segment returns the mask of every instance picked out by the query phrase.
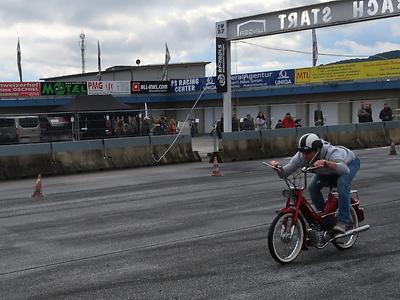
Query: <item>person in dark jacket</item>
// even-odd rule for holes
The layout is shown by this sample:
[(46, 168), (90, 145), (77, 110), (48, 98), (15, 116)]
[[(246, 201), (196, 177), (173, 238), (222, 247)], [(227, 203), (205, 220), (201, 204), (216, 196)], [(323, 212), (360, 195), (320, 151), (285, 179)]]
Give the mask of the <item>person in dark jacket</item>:
[(236, 116), (236, 113), (232, 113), (232, 132), (235, 131), (239, 131), (239, 121)]
[(379, 118), (383, 121), (392, 121), (393, 119), (393, 113), (391, 109), (388, 104), (389, 103), (384, 103), (384, 107), (381, 111), (379, 115)]
[(359, 123), (369, 122), (368, 121), (368, 113), (366, 108), (366, 104), (363, 102), (361, 102), (361, 106), (359, 110), (357, 116), (358, 114)]
[(275, 127), (275, 129), (278, 129), (283, 128), (282, 125), (282, 121), (283, 120), (279, 119)]
[(369, 104), (366, 104), (366, 111), (368, 115), (367, 116), (366, 122), (373, 122), (372, 113), (372, 109), (371, 104), (367, 103)]
[(253, 130), (255, 129), (254, 122), (254, 121), (250, 114), (247, 114), (246, 118), (243, 121), (243, 129), (247, 131), (249, 130)]

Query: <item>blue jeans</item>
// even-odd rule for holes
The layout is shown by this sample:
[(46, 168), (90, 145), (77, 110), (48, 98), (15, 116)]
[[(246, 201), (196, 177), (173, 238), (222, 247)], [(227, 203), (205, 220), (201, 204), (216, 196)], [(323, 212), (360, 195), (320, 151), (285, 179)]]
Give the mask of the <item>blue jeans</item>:
[[(337, 221), (345, 224), (349, 223), (350, 219), (350, 191), (351, 183), (360, 168), (360, 161), (358, 157), (351, 162), (348, 166), (350, 170), (349, 174), (345, 175), (338, 176), (337, 179), (338, 203), (338, 210)], [(316, 174), (313, 178), (308, 188), (309, 193), (312, 201), (317, 210), (322, 211), (325, 206), (325, 201), (323, 196), (321, 192), (322, 187), (319, 183), (319, 181), (324, 180), (324, 177), (328, 177), (330, 175), (322, 175)]]

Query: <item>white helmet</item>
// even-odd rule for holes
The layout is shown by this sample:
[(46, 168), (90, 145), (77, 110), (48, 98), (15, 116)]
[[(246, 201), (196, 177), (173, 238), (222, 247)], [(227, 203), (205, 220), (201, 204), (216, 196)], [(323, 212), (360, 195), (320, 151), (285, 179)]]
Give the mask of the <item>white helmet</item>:
[(313, 133), (307, 133), (300, 137), (299, 141), (298, 142), (298, 151), (301, 152), (308, 152), (313, 151), (317, 152), (321, 150), (323, 145), (323, 144), (319, 136)]

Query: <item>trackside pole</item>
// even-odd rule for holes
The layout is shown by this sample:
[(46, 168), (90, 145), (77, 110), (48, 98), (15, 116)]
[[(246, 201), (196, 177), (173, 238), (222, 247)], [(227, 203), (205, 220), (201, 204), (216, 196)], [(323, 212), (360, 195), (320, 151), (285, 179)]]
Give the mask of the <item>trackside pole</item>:
[(227, 83), (227, 92), (223, 93), (223, 110), (224, 124), (223, 122), (224, 128), (224, 132), (232, 132), (232, 114), (231, 83), (231, 45), (230, 41), (226, 41), (226, 57), (227, 65), (226, 69), (227, 73), (226, 79)]

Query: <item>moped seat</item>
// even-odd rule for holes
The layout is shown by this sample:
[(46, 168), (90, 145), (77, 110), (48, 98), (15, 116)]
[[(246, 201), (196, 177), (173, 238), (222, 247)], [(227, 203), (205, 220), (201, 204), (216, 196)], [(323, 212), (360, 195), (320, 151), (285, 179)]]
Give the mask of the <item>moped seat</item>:
[(332, 189), (333, 188), (337, 188), (337, 182), (338, 176), (325, 176), (317, 182), (320, 187), (327, 187)]

